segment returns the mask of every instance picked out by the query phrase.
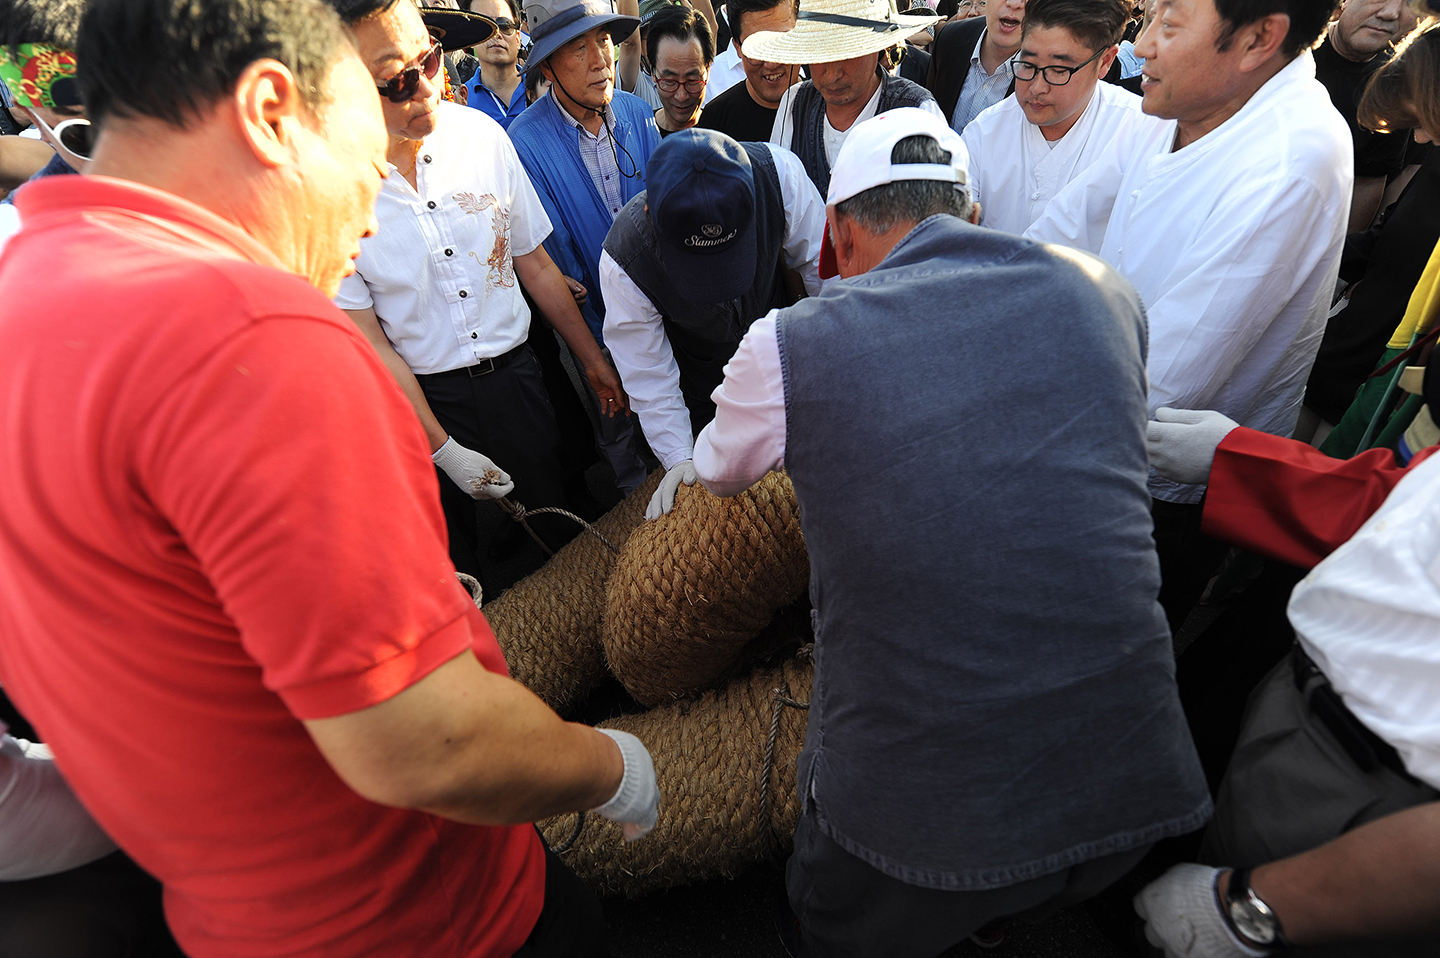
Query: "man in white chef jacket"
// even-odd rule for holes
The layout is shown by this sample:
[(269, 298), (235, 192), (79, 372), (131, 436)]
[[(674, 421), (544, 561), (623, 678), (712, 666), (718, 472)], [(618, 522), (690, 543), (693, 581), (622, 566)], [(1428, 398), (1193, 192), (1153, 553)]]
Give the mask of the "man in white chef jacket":
[[(1330, 7), (1312, 0), (1156, 0), (1148, 26), (1136, 43), (1136, 55), (1145, 58), (1143, 110), (1168, 122), (1141, 126), (1115, 138), (1102, 156), (1056, 196), (1025, 236), (1095, 252), (1132, 282), (1147, 307), (1149, 327), (1150, 414), (1160, 407), (1219, 410), (1240, 425), (1288, 436), (1295, 426), (1306, 379), (1323, 332), (1346, 230), (1353, 162), (1349, 131), (1316, 78), (1310, 49), (1327, 25)], [(1162, 572), (1161, 602), (1176, 629), (1200, 595), (1224, 548), (1199, 534), (1202, 485), (1183, 485), (1152, 474), (1150, 486)]]
[(1025, 9), (1024, 38), (1013, 65), (1016, 91), (965, 126), (962, 136), (971, 156), (972, 188), (982, 205), (982, 225), (1018, 235), (1038, 219), (1051, 199), (1104, 152), (1106, 145), (1117, 136), (1132, 136), (1131, 127), (1165, 123), (1142, 112), (1140, 97), (1116, 85), (1101, 82), (1113, 62), (1130, 13), (1129, 0), (1030, 0)]

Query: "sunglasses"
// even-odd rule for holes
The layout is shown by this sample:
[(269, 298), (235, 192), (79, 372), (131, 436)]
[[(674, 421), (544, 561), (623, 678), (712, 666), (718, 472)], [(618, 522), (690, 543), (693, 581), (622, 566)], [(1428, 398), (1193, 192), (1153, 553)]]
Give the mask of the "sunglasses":
[(497, 31), (504, 36), (508, 37), (513, 35), (520, 29), (520, 25), (506, 18), (496, 18), (493, 22), (495, 23)]
[(441, 45), (437, 42), (420, 60), (417, 66), (405, 68), (387, 81), (383, 83), (377, 83), (377, 88), (380, 94), (393, 103), (403, 103), (413, 98), (418, 87), (422, 72), (427, 79), (434, 79), (440, 70), (442, 55)]
[(35, 112), (31, 110), (30, 115), (36, 124), (49, 135), (53, 143), (58, 144), (62, 158), (72, 167), (76, 167), (90, 160), (93, 151), (94, 129), (88, 119), (78, 117), (65, 120), (52, 128)]

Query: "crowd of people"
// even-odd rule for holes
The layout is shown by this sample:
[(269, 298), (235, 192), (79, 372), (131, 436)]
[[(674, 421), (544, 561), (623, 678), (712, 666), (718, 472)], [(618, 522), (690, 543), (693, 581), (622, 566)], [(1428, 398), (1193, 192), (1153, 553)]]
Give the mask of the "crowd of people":
[(1440, 325), (1440, 10), (1417, 0), (951, 0), (902, 8), (888, 0), (468, 0), (0, 0), (0, 286), (0, 956), (590, 956), (608, 953), (602, 908), (532, 824), (564, 812), (593, 811), (643, 842), (667, 807), (645, 741), (562, 718), (516, 680), (463, 578), (493, 599), (658, 471), (645, 521), (669, 521), (681, 485), (729, 498), (782, 469), (793, 483), (810, 563), (815, 676), (798, 770), (800, 814), (775, 923), (791, 956), (935, 956), (966, 940), (1002, 949), (1009, 926), (1133, 887), (1132, 950), (1175, 958), (1434, 955), (1440, 952), (1440, 524), (1440, 374), (1427, 366)]

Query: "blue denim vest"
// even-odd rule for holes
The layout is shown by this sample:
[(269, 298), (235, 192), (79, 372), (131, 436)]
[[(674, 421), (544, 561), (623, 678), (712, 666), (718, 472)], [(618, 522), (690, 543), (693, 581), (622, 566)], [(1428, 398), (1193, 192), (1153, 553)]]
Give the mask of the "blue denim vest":
[(816, 638), (816, 674), (798, 780), (824, 831), (848, 851), (893, 877), (921, 886), (952, 890), (996, 888), (1195, 829), (1209, 817), (1210, 798), (1178, 699), (1169, 631), (1158, 602), (1159, 566), (1152, 539), (1145, 445), (1147, 328), (1141, 305), (1129, 284), (1097, 259), (935, 215), (918, 225), (871, 272), (839, 282), (779, 314), (778, 333), (787, 415), (786, 466), (796, 489), (811, 566)]

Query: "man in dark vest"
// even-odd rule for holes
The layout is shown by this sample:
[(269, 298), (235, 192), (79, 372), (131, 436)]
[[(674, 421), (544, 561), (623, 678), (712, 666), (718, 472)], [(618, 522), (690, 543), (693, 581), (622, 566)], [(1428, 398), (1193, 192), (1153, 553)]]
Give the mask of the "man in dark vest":
[(605, 239), (598, 274), (607, 308), (603, 333), (650, 446), (668, 472), (647, 509), (648, 519), (670, 511), (678, 485), (694, 483), (693, 438), (715, 415), (710, 393), (722, 382), (724, 366), (754, 320), (795, 301), (799, 293), (819, 293), (818, 262), (825, 222), (824, 203), (795, 155), (764, 143), (740, 143), (712, 130), (692, 129), (672, 134), (657, 147), (646, 169), (648, 189), (625, 204)]
[(888, 110), (903, 107), (918, 107), (943, 118), (933, 96), (922, 86), (886, 72), (881, 53), (934, 23), (934, 17), (897, 15), (893, 0), (802, 0), (795, 29), (782, 33), (762, 31), (747, 37), (742, 47), (746, 58), (810, 66), (811, 78), (790, 88), (780, 102), (769, 140), (796, 153), (822, 196), (828, 190), (831, 168), (850, 130), (857, 124)]
[[(1212, 807), (1177, 694), (1146, 491), (1146, 323), (1131, 285), (1096, 258), (973, 226), (963, 143), (941, 118), (904, 108), (860, 124), (837, 158), (826, 210), (840, 279), (815, 296), (753, 324), (714, 395), (717, 417), (696, 439), (695, 470), (711, 492), (731, 496), (783, 463), (795, 485), (810, 562), (815, 634), (815, 678), (797, 779), (802, 808), (787, 874), (792, 954), (927, 958), (1009, 915), (1034, 916), (1095, 894), (1130, 869), (1156, 840), (1200, 828)], [(1016, 317), (1052, 316), (1043, 351), (1015, 333)]]

